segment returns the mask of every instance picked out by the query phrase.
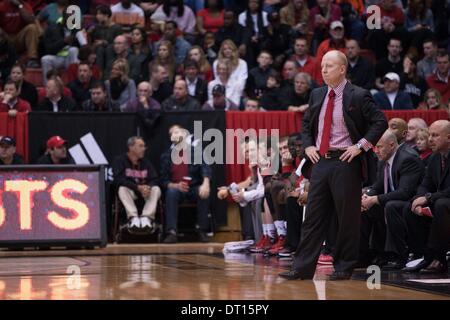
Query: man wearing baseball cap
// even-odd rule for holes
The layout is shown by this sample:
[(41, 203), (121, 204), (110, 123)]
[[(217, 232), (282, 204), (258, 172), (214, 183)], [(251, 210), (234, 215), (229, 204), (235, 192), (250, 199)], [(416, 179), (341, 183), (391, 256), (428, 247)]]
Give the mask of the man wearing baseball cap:
[(11, 137), (7, 136), (4, 136), (0, 138), (0, 165), (17, 165), (24, 164), (23, 158), (19, 155), (15, 153), (16, 151), (16, 144), (15, 140)]
[(374, 97), (375, 102), (380, 109), (385, 110), (401, 110), (414, 109), (411, 98), (408, 93), (403, 91), (399, 90), (400, 84), (400, 78), (398, 74), (393, 72), (389, 72), (383, 77), (384, 88), (380, 91), (375, 94)]
[(321, 42), (317, 50), (316, 57), (316, 61), (320, 66), (323, 56), (329, 51), (334, 50), (338, 50), (346, 54), (346, 40), (344, 37), (345, 32), (344, 30), (344, 26), (342, 22), (338, 20), (331, 22), (329, 31), (330, 35), (330, 38), (325, 40)]
[(212, 93), (212, 100), (210, 100), (206, 101), (202, 108), (204, 110), (238, 110), (238, 106), (236, 104), (226, 97), (226, 87), (220, 84), (216, 84), (213, 88)]
[(38, 159), (37, 164), (59, 165), (70, 164), (75, 164), (73, 159), (67, 152), (67, 141), (62, 138), (63, 137), (57, 136), (53, 136), (48, 139), (46, 144), (47, 148), (46, 152), (43, 156)]

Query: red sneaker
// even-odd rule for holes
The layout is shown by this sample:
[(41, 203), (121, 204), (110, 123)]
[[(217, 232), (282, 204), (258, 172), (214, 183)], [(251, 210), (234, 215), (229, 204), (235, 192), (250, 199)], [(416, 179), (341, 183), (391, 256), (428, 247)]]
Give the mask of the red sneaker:
[(261, 253), (270, 248), (272, 244), (270, 239), (271, 238), (266, 235), (263, 235), (255, 246), (250, 248), (250, 252), (255, 253)]
[(284, 248), (285, 242), (285, 236), (279, 236), (277, 242), (271, 246), (271, 247), (268, 251), (269, 254), (272, 255), (276, 255)]
[(319, 256), (318, 263), (318, 264), (325, 265), (332, 265), (334, 260), (333, 261), (333, 257), (330, 255), (326, 255), (322, 254)]

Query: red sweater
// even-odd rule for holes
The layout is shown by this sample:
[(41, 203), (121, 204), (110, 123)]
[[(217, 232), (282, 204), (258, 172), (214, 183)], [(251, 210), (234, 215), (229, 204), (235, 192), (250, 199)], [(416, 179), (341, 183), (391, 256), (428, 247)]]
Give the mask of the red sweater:
[[(31, 107), (29, 103), (27, 101), (20, 99), (22, 98), (17, 98), (17, 102), (14, 107), (13, 109), (17, 110), (19, 112), (29, 112), (31, 111)], [(1, 101), (0, 106), (0, 112), (7, 112), (11, 109), (8, 104), (2, 103)]]
[(426, 78), (426, 81), (429, 87), (429, 88), (433, 88), (439, 91), (442, 97), (441, 101), (446, 102), (450, 99), (450, 75), (448, 78), (446, 83), (437, 78), (437, 76), (434, 72), (434, 74), (430, 75)]

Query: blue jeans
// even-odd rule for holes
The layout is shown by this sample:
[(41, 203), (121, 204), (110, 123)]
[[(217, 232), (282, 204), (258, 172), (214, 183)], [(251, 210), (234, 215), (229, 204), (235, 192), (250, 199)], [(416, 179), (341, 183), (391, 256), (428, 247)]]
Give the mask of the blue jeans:
[(207, 232), (209, 228), (208, 214), (209, 208), (209, 197), (206, 199), (201, 199), (199, 196), (199, 187), (198, 186), (190, 188), (187, 193), (183, 193), (177, 189), (172, 188), (168, 188), (165, 195), (165, 205), (166, 209), (165, 215), (166, 219), (165, 226), (165, 231), (173, 230), (177, 231), (178, 212), (178, 208), (180, 203), (187, 199), (193, 201), (197, 203), (197, 224), (201, 231)]

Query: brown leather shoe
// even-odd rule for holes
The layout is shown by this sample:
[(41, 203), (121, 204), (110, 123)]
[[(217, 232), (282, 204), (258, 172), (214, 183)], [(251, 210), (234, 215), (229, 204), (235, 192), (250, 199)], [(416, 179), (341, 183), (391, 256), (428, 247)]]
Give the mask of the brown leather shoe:
[(446, 273), (448, 272), (448, 268), (446, 264), (444, 264), (437, 260), (433, 260), (429, 266), (421, 270), (420, 273), (425, 274), (439, 274)]

